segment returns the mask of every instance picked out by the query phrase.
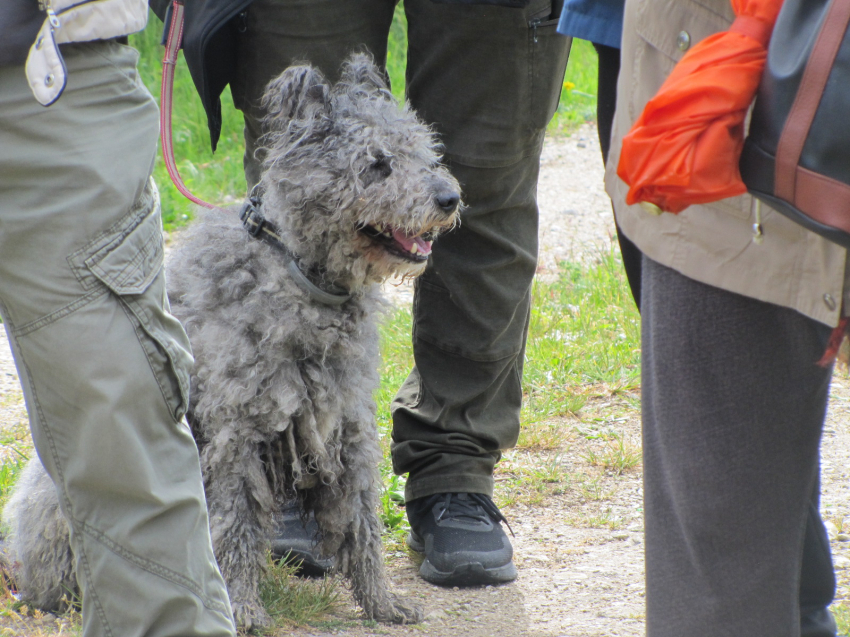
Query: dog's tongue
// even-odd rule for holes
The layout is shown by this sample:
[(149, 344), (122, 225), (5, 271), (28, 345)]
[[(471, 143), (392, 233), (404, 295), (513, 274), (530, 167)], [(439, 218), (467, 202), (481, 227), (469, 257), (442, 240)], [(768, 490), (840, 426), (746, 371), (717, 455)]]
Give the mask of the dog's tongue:
[[(425, 240), (420, 237), (413, 237), (397, 229), (393, 231), (393, 238), (398, 243), (408, 252), (417, 253), (426, 256), (431, 253), (431, 242)], [(414, 252), (414, 244), (416, 248)]]

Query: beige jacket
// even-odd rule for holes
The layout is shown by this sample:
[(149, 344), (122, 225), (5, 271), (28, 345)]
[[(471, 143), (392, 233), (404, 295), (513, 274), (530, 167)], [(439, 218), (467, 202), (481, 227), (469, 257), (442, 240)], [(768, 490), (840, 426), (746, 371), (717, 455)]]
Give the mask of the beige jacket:
[[(625, 206), (625, 195), (628, 188), (616, 175), (623, 136), (685, 51), (709, 35), (727, 28), (735, 17), (728, 0), (627, 0), (623, 36), (622, 62), (618, 85), (618, 103), (612, 134), (612, 145), (606, 173), (606, 188), (614, 203), (616, 217), (623, 231), (648, 257), (693, 279), (756, 299), (795, 309), (803, 314), (833, 327), (839, 320), (844, 296), (846, 251), (796, 224), (763, 204), (759, 211), (749, 195), (702, 206), (692, 206), (678, 215), (667, 213), (654, 216), (639, 206)], [(761, 241), (756, 241), (754, 227), (760, 220), (762, 231)]]
[(43, 106), (49, 106), (60, 97), (67, 81), (65, 68), (58, 44), (108, 39), (127, 35), (145, 28), (148, 12), (147, 0), (39, 0), (40, 5), (46, 12), (47, 16), (29, 53), (26, 65), (26, 72), (29, 83), (35, 97)]

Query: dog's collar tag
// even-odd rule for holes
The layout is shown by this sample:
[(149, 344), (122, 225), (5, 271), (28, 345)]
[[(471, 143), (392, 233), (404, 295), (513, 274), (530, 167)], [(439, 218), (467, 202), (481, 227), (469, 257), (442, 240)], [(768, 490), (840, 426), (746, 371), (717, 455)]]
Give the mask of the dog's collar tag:
[(280, 238), (278, 230), (275, 225), (268, 221), (259, 210), (261, 203), (257, 197), (251, 197), (243, 206), (239, 214), (246, 231), (253, 237), (264, 241), (282, 251), (285, 257), (287, 270), (296, 284), (314, 300), (325, 305), (338, 306), (350, 300), (352, 295), (346, 291), (336, 286), (330, 291), (324, 290), (310, 280), (300, 268), (294, 256)]

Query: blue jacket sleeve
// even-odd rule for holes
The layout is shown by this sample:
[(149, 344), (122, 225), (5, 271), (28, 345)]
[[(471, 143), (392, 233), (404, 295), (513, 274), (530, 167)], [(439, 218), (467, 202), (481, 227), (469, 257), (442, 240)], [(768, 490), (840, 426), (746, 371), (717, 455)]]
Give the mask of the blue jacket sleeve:
[(616, 48), (620, 48), (625, 0), (566, 0), (558, 27), (558, 32), (567, 35)]

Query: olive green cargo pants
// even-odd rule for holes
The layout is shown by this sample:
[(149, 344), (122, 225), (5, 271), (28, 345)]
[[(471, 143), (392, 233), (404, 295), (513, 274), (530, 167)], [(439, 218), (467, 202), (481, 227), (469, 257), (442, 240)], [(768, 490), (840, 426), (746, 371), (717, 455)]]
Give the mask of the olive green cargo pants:
[(163, 248), (158, 196), (150, 178), (157, 145), (158, 109), (136, 74), (137, 52), (113, 41), (62, 46), (69, 78), (62, 97), (48, 109), (35, 102), (22, 67), (0, 67), (0, 307), (23, 387), (37, 452), (58, 490), (61, 507), (70, 527), (77, 575), (83, 594), (83, 634), (87, 637), (234, 636), (228, 595), (213, 555), (197, 450), (184, 419), (192, 358), (185, 332), (168, 310), (163, 270)]
[[(493, 470), (502, 450), (513, 445), (518, 437), (523, 353), (530, 309), (530, 289), (537, 258), (537, 219), (536, 188), (543, 133), (557, 106), (571, 41), (555, 32), (558, 16), (551, 0), (533, 0), (523, 9), (489, 5), (444, 4), (426, 0), (404, 0), (408, 26), (407, 97), (425, 121), (432, 123), (445, 146), (445, 161), (460, 182), (466, 207), (459, 228), (438, 238), (426, 272), (416, 283), (413, 343), (416, 366), (394, 400), (392, 456), (396, 473), (409, 472), (407, 500), (442, 492), (474, 492), (492, 494)], [(309, 61), (335, 81), (341, 62), (352, 51), (365, 46), (383, 64), (396, 0), (255, 0), (241, 22), (239, 80), (233, 88), (235, 105), (245, 113), (246, 172), (249, 188), (259, 180), (260, 162), (255, 154), (261, 130), (259, 101), (265, 84), (291, 63)]]

